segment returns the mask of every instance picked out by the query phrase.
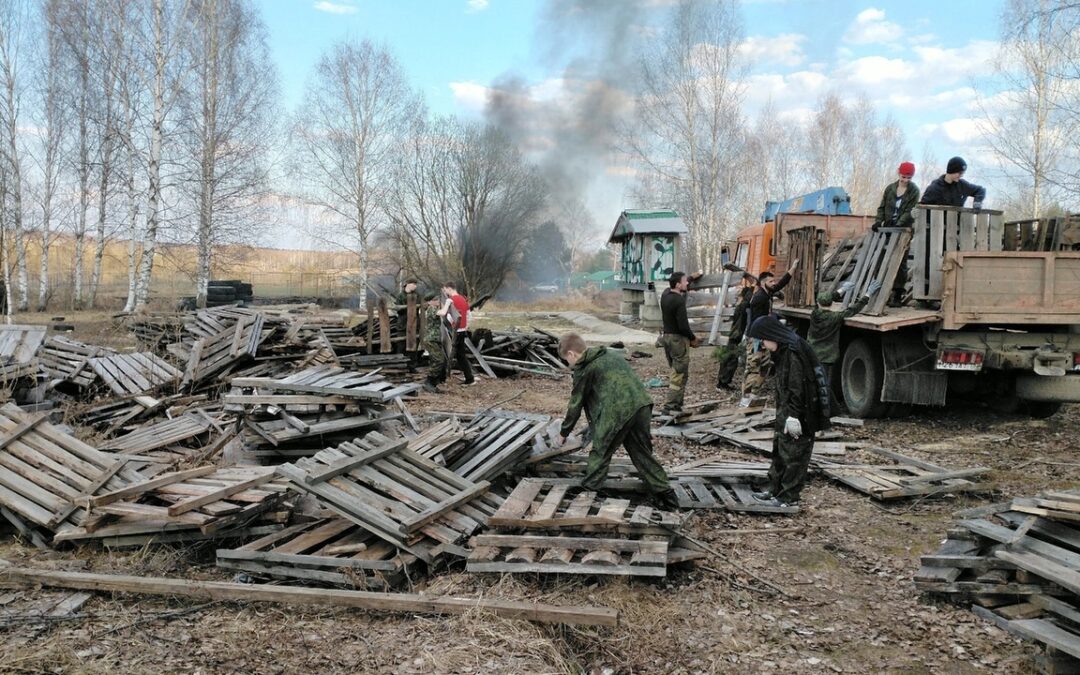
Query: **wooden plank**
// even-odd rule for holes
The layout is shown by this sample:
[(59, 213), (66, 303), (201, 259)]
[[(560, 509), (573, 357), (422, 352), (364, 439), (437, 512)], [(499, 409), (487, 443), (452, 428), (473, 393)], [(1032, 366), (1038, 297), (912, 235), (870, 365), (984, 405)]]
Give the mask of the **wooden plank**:
[(168, 473), (146, 481), (115, 490), (100, 496), (88, 498), (89, 506), (99, 507), (173, 483), (180, 482), (192, 478), (206, 475), (218, 470), (217, 466), (205, 466), (186, 470)]
[(34, 570), (29, 568), (0, 566), (0, 582), (30, 589), (39, 584), (46, 587), (197, 598), (214, 601), (263, 601), (305, 605), (340, 606), (379, 611), (436, 614), (462, 614), (478, 610), (491, 612), (499, 617), (560, 624), (617, 626), (619, 612), (609, 608), (573, 606), (560, 607), (535, 603), (473, 598), (457, 598), (342, 590), (258, 585), (148, 577)]
[(486, 481), (481, 481), (471, 488), (462, 491), (445, 499), (413, 517), (404, 521), (402, 525), (406, 532), (412, 532), (444, 515), (448, 511), (458, 506), (465, 504), (486, 492), (491, 485)]
[(25, 418), (13, 429), (4, 434), (0, 439), (0, 449), (4, 448), (24, 435), (33, 429), (48, 417), (48, 413), (37, 413), (39, 414), (29, 416)]
[(268, 473), (228, 485), (212, 492), (177, 503), (168, 508), (169, 516), (176, 516), (226, 498), (253, 487), (269, 482), (274, 479), (275, 474), (272, 468)]
[(945, 243), (945, 213), (940, 209), (930, 209), (930, 235), (928, 249), (928, 260), (927, 264), (928, 276), (928, 286), (926, 298), (941, 298), (943, 273), (941, 264)]
[[(370, 449), (358, 454), (335, 461), (322, 470), (315, 472), (308, 471), (304, 479), (307, 484), (316, 484), (347, 473), (366, 464), (401, 451), (408, 446), (408, 440), (404, 440), (379, 448)], [(348, 448), (355, 448), (352, 444), (341, 444)]]

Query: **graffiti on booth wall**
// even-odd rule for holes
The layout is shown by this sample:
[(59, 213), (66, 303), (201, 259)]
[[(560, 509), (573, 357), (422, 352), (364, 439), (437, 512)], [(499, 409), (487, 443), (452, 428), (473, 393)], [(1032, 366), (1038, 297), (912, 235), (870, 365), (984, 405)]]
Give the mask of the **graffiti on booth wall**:
[(635, 236), (625, 239), (622, 244), (621, 259), (622, 279), (625, 284), (645, 284), (645, 278), (644, 260), (645, 246), (644, 237)]
[(655, 235), (651, 237), (652, 255), (653, 262), (650, 269), (649, 281), (653, 282), (662, 281), (667, 281), (675, 270), (676, 244), (676, 236)]

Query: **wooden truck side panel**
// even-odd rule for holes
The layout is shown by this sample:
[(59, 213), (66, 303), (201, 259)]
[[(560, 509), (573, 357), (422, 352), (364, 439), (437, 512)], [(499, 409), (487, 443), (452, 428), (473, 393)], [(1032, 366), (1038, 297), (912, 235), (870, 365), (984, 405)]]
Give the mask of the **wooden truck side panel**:
[(1080, 253), (1062, 252), (1016, 252), (965, 251), (947, 253), (943, 264), (942, 329), (953, 330), (969, 325), (1057, 325), (1080, 324)]

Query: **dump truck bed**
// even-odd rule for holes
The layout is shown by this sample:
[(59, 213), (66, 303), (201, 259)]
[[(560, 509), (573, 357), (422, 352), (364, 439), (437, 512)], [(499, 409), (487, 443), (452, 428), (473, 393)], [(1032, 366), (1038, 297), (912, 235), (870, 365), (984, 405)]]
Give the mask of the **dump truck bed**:
[[(862, 314), (846, 319), (846, 325), (855, 328), (879, 332), (888, 332), (902, 328), (936, 322), (942, 320), (942, 312), (933, 310), (910, 307), (888, 307), (884, 316), (874, 316)], [(784, 316), (789, 316), (809, 320), (812, 310), (808, 308), (794, 308), (776, 304), (774, 310)]]

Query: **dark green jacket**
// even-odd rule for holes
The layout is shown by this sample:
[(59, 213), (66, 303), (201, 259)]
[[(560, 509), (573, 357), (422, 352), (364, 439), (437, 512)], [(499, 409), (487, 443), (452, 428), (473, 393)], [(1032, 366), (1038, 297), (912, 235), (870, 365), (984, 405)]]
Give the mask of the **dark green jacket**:
[(565, 437), (573, 430), (583, 410), (592, 427), (594, 450), (608, 448), (618, 431), (643, 407), (653, 405), (652, 400), (638, 376), (621, 354), (601, 346), (587, 349), (572, 370), (573, 386), (568, 408), (560, 432)]
[(910, 182), (903, 196), (897, 217), (894, 223), (892, 218), (896, 197), (897, 187), (900, 181), (896, 181), (886, 186), (876, 216), (876, 222), (885, 226), (896, 227), (912, 227), (914, 222), (911, 211), (919, 203), (920, 193), (919, 188)]
[(816, 306), (811, 314), (811, 321), (807, 336), (807, 340), (821, 363), (836, 363), (839, 359), (839, 333), (845, 319), (858, 314), (867, 304), (869, 300), (866, 296), (856, 299), (848, 308), (841, 311), (835, 311)]

